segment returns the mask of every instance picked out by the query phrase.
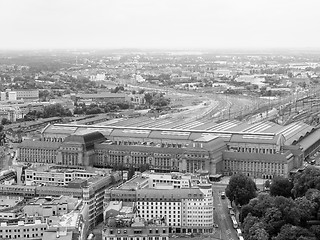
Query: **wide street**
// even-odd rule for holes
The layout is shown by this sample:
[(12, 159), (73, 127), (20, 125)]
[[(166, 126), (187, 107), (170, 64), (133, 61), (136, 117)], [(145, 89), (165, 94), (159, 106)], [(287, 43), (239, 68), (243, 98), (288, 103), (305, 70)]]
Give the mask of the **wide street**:
[(217, 224), (219, 228), (216, 228), (216, 233), (213, 235), (217, 238), (225, 240), (234, 240), (238, 239), (238, 237), (236, 231), (233, 226), (229, 212), (228, 205), (229, 200), (227, 198), (223, 199), (221, 197), (221, 192), (224, 192), (225, 190), (226, 185), (222, 185), (218, 184), (220, 185), (213, 185), (212, 190), (213, 188), (214, 207), (215, 205), (214, 216), (215, 224)]

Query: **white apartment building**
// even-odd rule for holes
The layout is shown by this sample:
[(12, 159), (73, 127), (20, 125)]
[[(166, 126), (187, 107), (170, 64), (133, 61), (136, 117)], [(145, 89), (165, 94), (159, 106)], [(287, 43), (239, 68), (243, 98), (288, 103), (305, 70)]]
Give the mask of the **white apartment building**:
[(207, 184), (194, 188), (186, 188), (165, 190), (157, 189), (140, 189), (136, 191), (136, 200), (137, 208), (141, 217), (147, 220), (150, 220), (154, 218), (164, 218), (169, 227), (173, 228), (173, 232), (181, 233), (208, 233), (212, 232), (214, 223), (213, 216), (213, 201), (211, 185)]
[(162, 188), (166, 186), (171, 186), (174, 188), (189, 188), (191, 185), (191, 179), (192, 179), (191, 175), (187, 175), (179, 173), (173, 173), (167, 174), (169, 173), (157, 173), (147, 172), (142, 174), (142, 177), (148, 178), (149, 180), (149, 187), (154, 188)]
[(186, 228), (189, 233), (192, 229), (198, 231), (196, 232), (201, 232), (201, 229), (203, 229), (203, 232), (209, 232), (209, 229), (212, 229), (214, 222), (213, 215), (213, 211), (214, 207), (213, 204), (212, 187), (209, 183), (204, 185), (200, 185), (199, 188), (203, 195), (203, 198), (198, 199), (196, 198), (186, 198), (182, 199), (182, 217), (181, 215), (182, 223), (182, 229)]

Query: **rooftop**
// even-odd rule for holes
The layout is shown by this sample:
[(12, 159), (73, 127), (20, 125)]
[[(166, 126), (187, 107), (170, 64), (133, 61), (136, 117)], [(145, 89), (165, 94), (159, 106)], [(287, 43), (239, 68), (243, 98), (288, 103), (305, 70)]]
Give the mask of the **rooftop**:
[(137, 192), (137, 199), (139, 199), (143, 201), (147, 199), (160, 200), (160, 199), (164, 201), (167, 199), (172, 199), (170, 200), (177, 199), (177, 200), (184, 199), (195, 199), (204, 198), (203, 193), (198, 189), (200, 188), (190, 188), (170, 189), (165, 191), (161, 189), (152, 189), (148, 188), (150, 189), (138, 189)]
[(43, 234), (43, 235), (42, 239), (49, 240), (71, 240), (75, 239), (73, 237), (74, 233), (70, 231), (68, 232), (62, 233), (61, 231), (58, 235), (56, 231), (45, 231)]
[(146, 220), (140, 217), (133, 217), (119, 216), (115, 216), (117, 217), (113, 217), (109, 218), (106, 224), (106, 227), (113, 228), (128, 228), (132, 227), (133, 228), (137, 227), (142, 228), (149, 226), (155, 226), (153, 227), (161, 226), (166, 227), (165, 219), (163, 218), (157, 218), (146, 221)]
[(62, 142), (54, 142), (40, 141), (26, 140), (22, 142), (17, 146), (20, 148), (26, 147), (29, 148), (31, 147), (38, 148), (57, 149), (60, 147), (61, 143)]
[(97, 131), (90, 132), (86, 131), (82, 131), (84, 132), (78, 132), (67, 137), (65, 139), (64, 143), (71, 142), (75, 142), (83, 144), (87, 150), (93, 148), (95, 142), (96, 143), (100, 143), (106, 140), (103, 134)]
[(36, 198), (30, 201), (28, 204), (33, 205), (51, 205), (68, 204), (73, 203), (75, 204), (79, 202), (80, 201), (76, 198), (73, 198), (65, 196), (55, 197), (47, 196), (49, 197), (42, 197)]

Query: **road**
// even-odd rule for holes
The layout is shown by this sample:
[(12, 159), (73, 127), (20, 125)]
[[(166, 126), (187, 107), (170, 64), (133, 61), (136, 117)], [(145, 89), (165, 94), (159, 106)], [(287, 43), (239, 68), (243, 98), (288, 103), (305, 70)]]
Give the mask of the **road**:
[(229, 212), (228, 207), (228, 201), (230, 201), (226, 198), (221, 200), (221, 192), (224, 192), (226, 186), (220, 185), (213, 185), (213, 194), (215, 210), (214, 213), (214, 217), (215, 223), (219, 226), (216, 230), (215, 237), (218, 238), (225, 240), (237, 240), (238, 238), (236, 231), (233, 227), (233, 226)]

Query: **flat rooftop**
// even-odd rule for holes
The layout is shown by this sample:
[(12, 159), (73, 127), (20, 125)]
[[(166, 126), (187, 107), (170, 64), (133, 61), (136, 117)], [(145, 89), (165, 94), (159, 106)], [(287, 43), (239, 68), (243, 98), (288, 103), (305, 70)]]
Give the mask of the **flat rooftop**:
[(76, 198), (72, 198), (68, 196), (64, 196), (62, 195), (59, 197), (55, 197), (47, 196), (49, 197), (36, 198), (30, 201), (28, 204), (35, 205), (56, 205), (70, 203), (75, 203), (75, 204), (79, 202), (80, 201)]

